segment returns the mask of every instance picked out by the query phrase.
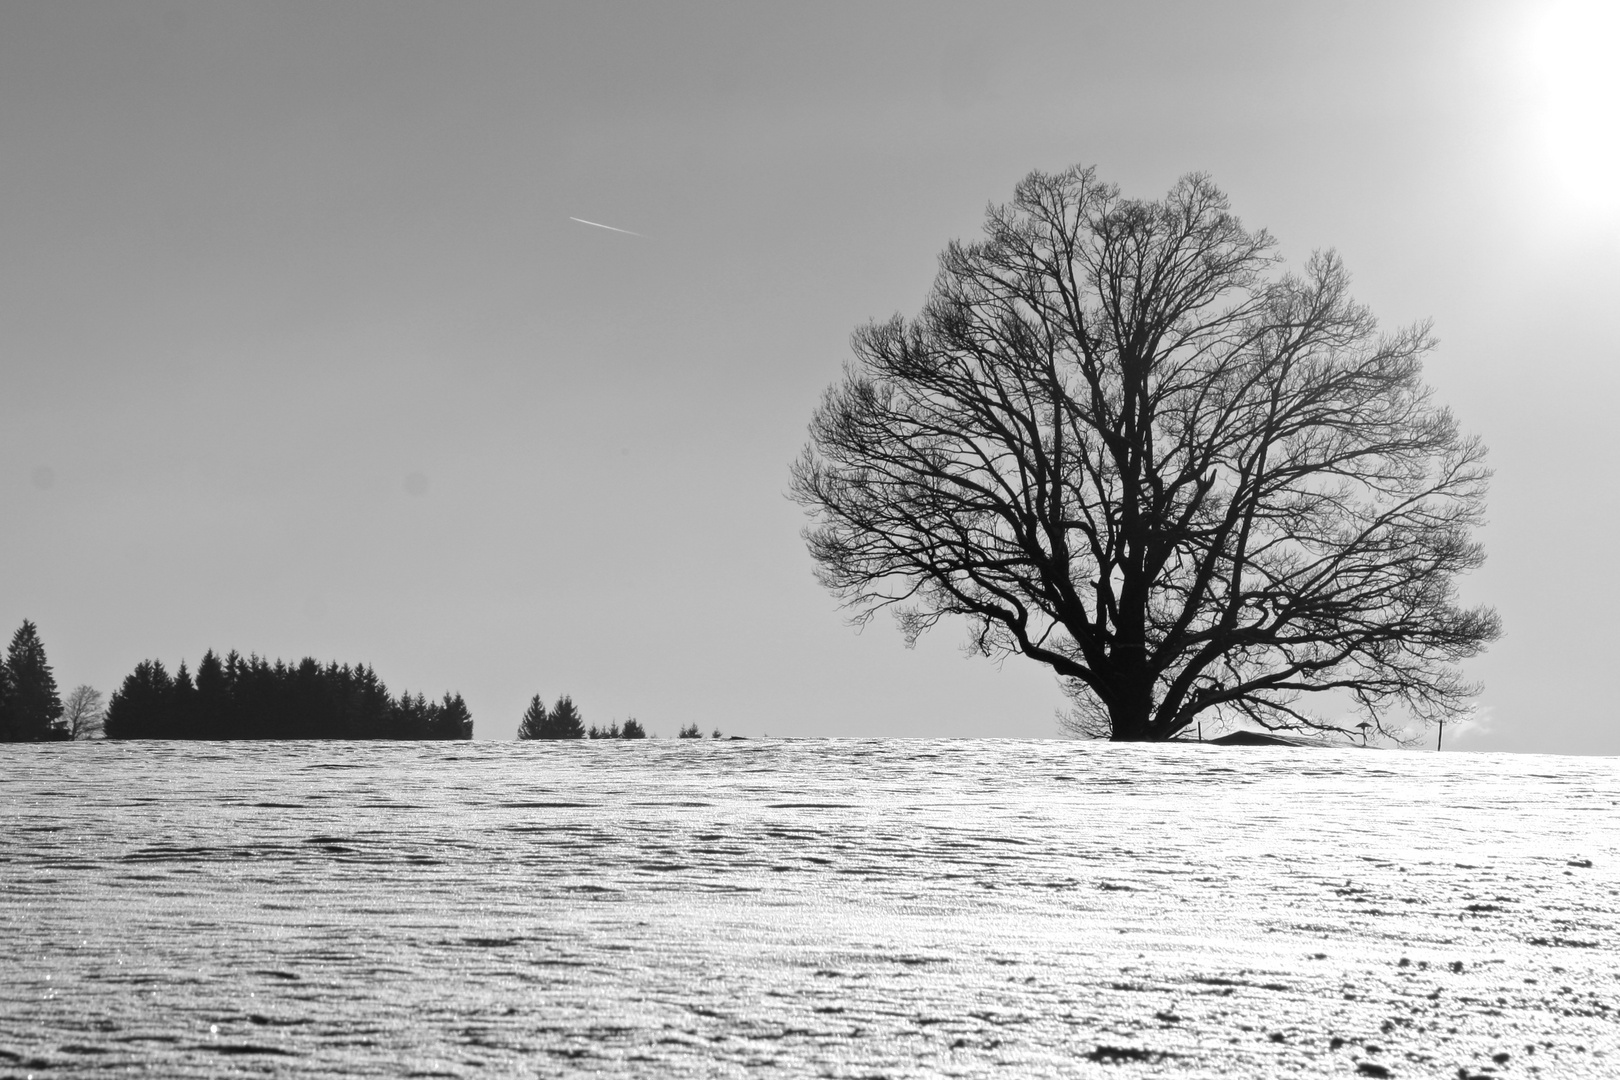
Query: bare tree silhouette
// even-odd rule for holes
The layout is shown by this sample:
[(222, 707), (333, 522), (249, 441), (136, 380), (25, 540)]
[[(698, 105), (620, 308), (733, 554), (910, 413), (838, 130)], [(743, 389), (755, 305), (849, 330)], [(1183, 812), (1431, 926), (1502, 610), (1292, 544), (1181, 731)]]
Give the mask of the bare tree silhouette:
[(1489, 475), (1480, 441), (1462, 434), (1422, 381), (1421, 358), (1433, 345), (1426, 325), (1381, 334), (1370, 311), (1350, 300), (1348, 274), (1334, 252), (1314, 254), (1299, 273), (1277, 273), (1271, 236), (1244, 228), (1209, 178), (1191, 174), (1159, 201), (1129, 200), (1082, 168), (1026, 177), (1010, 205), (990, 208), (982, 241), (950, 244), (921, 315), (866, 325), (852, 339), (856, 361), (824, 397), (793, 475), (792, 493), (813, 518), (805, 535), (822, 581), (863, 621), (891, 607), (909, 643), (950, 615), (967, 619), (974, 649), (988, 656), (1022, 654), (1052, 666), (1076, 702), (1065, 726), (1085, 735), (1123, 740), (1168, 740), (1203, 716), (1358, 736), (1364, 729), (1310, 712), (1302, 696), (1339, 690), (1376, 735), (1393, 733), (1392, 709), (1428, 722), (1459, 715), (1474, 692), (1455, 667), (1500, 634), (1494, 611), (1457, 605), (1454, 578), (1484, 560), (1470, 530), (1480, 522)]
[(70, 738), (76, 740), (93, 738), (101, 735), (106, 712), (103, 695), (91, 685), (81, 684), (72, 690), (64, 703), (64, 710), (61, 722), (66, 728)]

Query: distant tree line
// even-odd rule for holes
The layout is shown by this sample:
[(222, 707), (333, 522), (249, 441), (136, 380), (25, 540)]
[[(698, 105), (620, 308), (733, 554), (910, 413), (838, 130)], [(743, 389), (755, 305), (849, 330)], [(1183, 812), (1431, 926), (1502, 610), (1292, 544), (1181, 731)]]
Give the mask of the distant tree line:
[(441, 701), (430, 701), (421, 694), (393, 696), (369, 665), (325, 664), (308, 657), (294, 664), (230, 652), (223, 660), (211, 650), (204, 655), (193, 677), (183, 660), (172, 676), (158, 660), (141, 661), (113, 695), (104, 722), (106, 737), (116, 739), (354, 739), (447, 740), (472, 738), (473, 720), (460, 694), (446, 693)]
[(633, 717), (628, 718), (622, 727), (615, 720), (606, 727), (591, 726), (586, 728), (581, 714), (569, 695), (562, 695), (548, 711), (538, 694), (533, 696), (520, 722), (517, 736), (519, 740), (595, 739), (646, 739), (648, 735), (642, 724)]
[[(472, 738), (473, 720), (461, 695), (448, 693), (435, 702), (418, 693), (393, 696), (369, 665), (322, 664), (309, 656), (295, 663), (230, 652), (223, 658), (209, 649), (193, 674), (183, 660), (172, 675), (159, 659), (139, 662), (108, 702), (90, 685), (78, 685), (62, 699), (35, 623), (25, 620), (0, 659), (0, 741), (63, 741), (79, 739), (290, 740), (327, 739), (454, 740)], [(549, 710), (535, 694), (521, 720), (518, 739), (647, 739), (650, 734), (634, 716), (605, 726), (587, 725), (572, 698), (565, 693)], [(679, 739), (704, 739), (695, 723), (679, 729)], [(722, 739), (718, 728), (708, 737)]]
[(602, 728), (592, 725), (587, 731), (587, 737), (591, 739), (644, 739), (648, 737), (644, 727), (633, 717), (629, 717), (621, 729), (616, 720)]

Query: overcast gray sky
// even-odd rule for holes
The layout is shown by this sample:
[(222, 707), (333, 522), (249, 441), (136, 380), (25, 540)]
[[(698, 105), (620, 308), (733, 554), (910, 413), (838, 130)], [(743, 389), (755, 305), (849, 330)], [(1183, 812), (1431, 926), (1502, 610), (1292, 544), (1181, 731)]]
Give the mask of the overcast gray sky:
[(762, 4), (28, 3), (0, 3), (0, 630), (36, 620), (61, 683), (113, 689), (140, 658), (195, 661), (206, 648), (371, 662), (393, 689), (463, 692), (483, 737), (510, 738), (529, 695), (572, 693), (590, 722), (635, 716), (665, 737), (687, 722), (740, 734), (1051, 737), (1063, 699), (1044, 667), (964, 658), (960, 626), (909, 650), (882, 620), (857, 635), (812, 578), (786, 476), (820, 392), (838, 373), (857, 324), (920, 307), (945, 242), (968, 235), (1027, 171), (1089, 162), (1131, 194), (1156, 198), (1183, 172), (1210, 171), (1247, 224), (1272, 230), (1290, 260), (1337, 246), (1356, 277), (1356, 293), (1390, 326), (1432, 316), (1442, 345), (1427, 369), (1439, 396), (1493, 451), (1489, 564), (1465, 582), (1465, 599), (1498, 606), (1507, 634), (1472, 670), (1485, 684), (1481, 720), (1458, 748), (1620, 753), (1612, 680), (1620, 645), (1616, 304), (1620, 253), (1620, 33), (1610, 5), (1497, 3)]

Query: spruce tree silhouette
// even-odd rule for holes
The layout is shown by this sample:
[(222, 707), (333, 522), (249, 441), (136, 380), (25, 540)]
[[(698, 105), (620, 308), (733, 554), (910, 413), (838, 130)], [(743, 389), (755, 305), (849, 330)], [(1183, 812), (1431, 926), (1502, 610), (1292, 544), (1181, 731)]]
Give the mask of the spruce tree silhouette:
[(628, 717), (619, 735), (620, 739), (646, 739), (647, 735), (645, 730), (638, 720), (633, 717)]
[(112, 696), (104, 726), (104, 735), (110, 739), (172, 738), (168, 725), (172, 712), (173, 681), (160, 661), (141, 661)]
[(569, 695), (562, 695), (557, 701), (547, 715), (539, 737), (545, 739), (580, 739), (586, 735), (582, 717)]
[(534, 740), (548, 737), (544, 734), (549, 714), (539, 695), (535, 693), (521, 719), (516, 738), (520, 740)]
[(0, 676), (0, 741), (51, 741), (67, 739), (70, 735), (66, 727), (59, 722), (64, 710), (53, 674), (35, 625), (26, 619), (12, 637)]
[(172, 695), (172, 723), (175, 734), (171, 737), (185, 739), (196, 739), (209, 737), (197, 722), (198, 694), (186, 663), (182, 659), (174, 675)]
[(227, 732), (231, 723), (229, 689), (224, 664), (211, 648), (199, 662), (194, 679), (196, 696), (193, 713), (197, 728), (202, 731), (222, 733), (218, 737), (241, 737), (235, 732)]

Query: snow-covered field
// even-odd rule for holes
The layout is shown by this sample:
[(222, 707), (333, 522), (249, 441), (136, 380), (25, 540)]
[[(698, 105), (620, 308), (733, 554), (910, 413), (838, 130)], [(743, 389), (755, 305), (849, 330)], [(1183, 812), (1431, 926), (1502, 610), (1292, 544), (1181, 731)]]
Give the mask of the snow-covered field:
[(297, 1076), (1227, 1076), (1620, 1077), (1620, 760), (1591, 758), (1026, 742), (655, 742), (550, 744), (78, 744), (0, 747), (0, 1075)]

